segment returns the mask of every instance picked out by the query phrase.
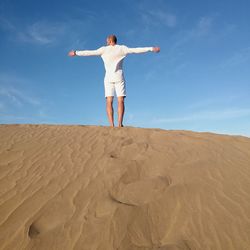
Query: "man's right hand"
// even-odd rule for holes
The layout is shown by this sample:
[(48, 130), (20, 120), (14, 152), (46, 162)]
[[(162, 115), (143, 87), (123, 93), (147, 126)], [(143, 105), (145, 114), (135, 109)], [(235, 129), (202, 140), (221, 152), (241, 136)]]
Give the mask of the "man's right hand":
[(153, 47), (153, 52), (157, 52), (156, 53), (160, 52), (160, 47)]
[(69, 56), (74, 57), (72, 56), (76, 56), (75, 51), (73, 51), (73, 50), (69, 52), (68, 55)]

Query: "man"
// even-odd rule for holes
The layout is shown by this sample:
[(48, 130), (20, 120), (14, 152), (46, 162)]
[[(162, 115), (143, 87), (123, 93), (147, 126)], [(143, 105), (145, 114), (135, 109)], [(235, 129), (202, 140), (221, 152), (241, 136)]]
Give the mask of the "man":
[(73, 57), (74, 56), (101, 56), (104, 62), (105, 69), (106, 71), (104, 81), (105, 92), (106, 102), (106, 109), (109, 121), (111, 127), (114, 127), (113, 103), (114, 93), (115, 91), (118, 99), (118, 127), (123, 127), (123, 118), (125, 109), (124, 104), (124, 99), (126, 95), (125, 81), (122, 67), (124, 58), (129, 54), (136, 53), (155, 52), (159, 52), (161, 48), (157, 47), (131, 48), (123, 45), (117, 45), (117, 37), (114, 35), (109, 35), (106, 41), (108, 46), (104, 46), (96, 50), (70, 51), (68, 55)]

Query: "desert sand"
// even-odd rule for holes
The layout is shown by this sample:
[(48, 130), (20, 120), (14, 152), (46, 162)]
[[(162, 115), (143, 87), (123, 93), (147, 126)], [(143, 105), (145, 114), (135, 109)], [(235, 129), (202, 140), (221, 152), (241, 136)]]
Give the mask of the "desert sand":
[(9, 250), (41, 250), (72, 250), (149, 250), (153, 249), (166, 250), (207, 250), (245, 250), (250, 249), (250, 138), (188, 131), (169, 131), (157, 129), (147, 129), (127, 127), (123, 128), (114, 128), (95, 126), (29, 125), (0, 125), (0, 249)]

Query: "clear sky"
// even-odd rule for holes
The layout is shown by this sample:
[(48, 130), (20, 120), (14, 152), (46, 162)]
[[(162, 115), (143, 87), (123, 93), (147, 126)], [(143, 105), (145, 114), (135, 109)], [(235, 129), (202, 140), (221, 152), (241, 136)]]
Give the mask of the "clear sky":
[(160, 54), (150, 53), (135, 55), (130, 55), (125, 59), (124, 68), (127, 85), (126, 111), (124, 119), (125, 126), (202, 131), (230, 134), (250, 135), (250, 0), (244, 0), (188, 0), (131, 0), (87, 1), (45, 0), (41, 1), (27, 0), (0, 0), (0, 123), (28, 123), (102, 125), (109, 125), (106, 116), (103, 83), (104, 72), (103, 63), (100, 57), (83, 57), (71, 58), (67, 56), (69, 50), (97, 49), (105, 44), (107, 34), (117, 34), (118, 43), (133, 47), (161, 46)]

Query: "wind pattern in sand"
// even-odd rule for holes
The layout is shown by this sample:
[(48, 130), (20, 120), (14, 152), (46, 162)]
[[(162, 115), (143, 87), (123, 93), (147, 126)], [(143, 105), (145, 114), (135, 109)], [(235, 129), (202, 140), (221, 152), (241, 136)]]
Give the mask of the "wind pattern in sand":
[(0, 125), (0, 249), (9, 250), (17, 249), (36, 250), (48, 249), (69, 250), (149, 250), (153, 249), (168, 250), (181, 249), (188, 250), (246, 250), (250, 248), (250, 138), (184, 131), (167, 131), (155, 129), (125, 128), (120, 129), (116, 128), (84, 126), (16, 125)]

